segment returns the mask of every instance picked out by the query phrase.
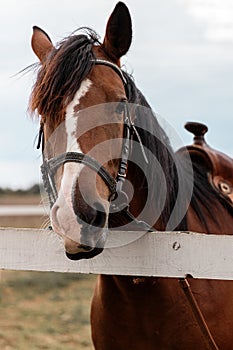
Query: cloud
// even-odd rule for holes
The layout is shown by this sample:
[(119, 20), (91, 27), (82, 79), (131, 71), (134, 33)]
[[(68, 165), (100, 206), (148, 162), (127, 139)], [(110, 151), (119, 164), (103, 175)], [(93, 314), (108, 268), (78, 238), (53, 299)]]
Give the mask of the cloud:
[(181, 3), (186, 7), (189, 14), (198, 22), (204, 26), (205, 36), (207, 40), (219, 42), (233, 42), (233, 20), (232, 22), (233, 14), (233, 4), (231, 0), (180, 0)]

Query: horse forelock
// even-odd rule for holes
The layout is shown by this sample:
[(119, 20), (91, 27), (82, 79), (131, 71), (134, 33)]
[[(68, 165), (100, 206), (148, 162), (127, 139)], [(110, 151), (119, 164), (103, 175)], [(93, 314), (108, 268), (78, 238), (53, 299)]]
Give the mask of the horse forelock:
[(57, 46), (53, 48), (39, 68), (36, 81), (31, 94), (30, 105), (31, 112), (37, 111), (38, 114), (50, 119), (51, 122), (58, 123), (64, 119), (65, 110), (68, 105), (73, 99), (82, 82), (91, 70), (94, 64), (94, 54), (92, 50), (94, 44), (99, 43), (97, 34), (91, 29), (86, 28), (86, 34), (75, 34), (77, 31), (61, 41)]

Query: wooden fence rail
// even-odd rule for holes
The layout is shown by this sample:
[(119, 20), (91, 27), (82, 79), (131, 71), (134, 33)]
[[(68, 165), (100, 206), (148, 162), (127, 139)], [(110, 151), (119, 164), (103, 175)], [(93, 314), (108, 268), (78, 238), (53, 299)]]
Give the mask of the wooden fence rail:
[(0, 269), (69, 272), (103, 274), (131, 275), (144, 276), (183, 277), (189, 274), (196, 278), (219, 279), (233, 280), (233, 236), (217, 235), (209, 235), (186, 232), (155, 232), (143, 234), (142, 232), (110, 232), (108, 240), (114, 242), (113, 247), (104, 249), (104, 252), (92, 259), (77, 261), (71, 261), (65, 256), (63, 244), (58, 236), (51, 231), (32, 229), (0, 228)]

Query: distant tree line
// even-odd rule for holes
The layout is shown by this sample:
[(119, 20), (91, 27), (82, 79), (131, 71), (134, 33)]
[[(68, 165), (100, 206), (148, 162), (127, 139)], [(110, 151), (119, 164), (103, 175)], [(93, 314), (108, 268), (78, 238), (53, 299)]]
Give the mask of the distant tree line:
[(15, 190), (8, 188), (0, 188), (0, 195), (9, 195), (13, 194), (22, 195), (36, 195), (40, 194), (40, 188), (39, 184), (35, 184), (27, 189), (19, 189)]

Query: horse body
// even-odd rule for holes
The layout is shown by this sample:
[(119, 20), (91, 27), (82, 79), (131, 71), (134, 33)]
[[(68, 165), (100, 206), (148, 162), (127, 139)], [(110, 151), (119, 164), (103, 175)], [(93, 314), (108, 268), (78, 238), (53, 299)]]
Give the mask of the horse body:
[[(194, 316), (189, 303), (185, 297), (178, 280), (169, 278), (145, 278), (114, 276), (107, 276), (101, 275), (98, 279), (92, 304), (91, 320), (94, 344), (96, 349), (106, 350), (110, 348), (114, 350), (128, 349), (132, 347), (137, 350), (162, 350), (169, 350), (174, 349), (185, 350), (208, 349), (202, 332)], [(189, 282), (196, 299), (211, 332), (220, 349), (228, 350), (232, 349), (233, 305), (233, 281), (199, 280), (190, 278)], [(232, 215), (226, 216), (226, 209), (218, 203), (213, 204), (220, 220), (209, 223), (212, 231), (219, 234), (232, 234), (232, 226), (233, 222)], [(186, 228), (191, 231), (207, 232), (205, 227), (198, 218), (193, 219), (197, 215), (191, 207), (188, 213), (191, 219)]]
[[(232, 159), (213, 150), (205, 143), (203, 125), (189, 125), (189, 129), (195, 134), (194, 144), (174, 154), (165, 133), (157, 121), (144, 97), (136, 87), (130, 76), (120, 70), (120, 57), (126, 53), (131, 43), (132, 31), (129, 11), (123, 3), (118, 3), (109, 19), (103, 44), (99, 43), (92, 33), (88, 36), (73, 36), (62, 42), (58, 49), (54, 48), (47, 34), (35, 26), (31, 45), (42, 63), (31, 99), (31, 108), (39, 111), (46, 149), (46, 155), (51, 161), (44, 159), (47, 166), (45, 175), (49, 189), (55, 187), (51, 212), (52, 228), (64, 238), (65, 247), (69, 257), (74, 259), (91, 258), (103, 250), (105, 241), (104, 234), (106, 227), (114, 228), (120, 226), (121, 214), (111, 213), (111, 192), (108, 181), (117, 177), (122, 164), (119, 160), (124, 152), (121, 139), (125, 129), (123, 120), (131, 110), (125, 102), (143, 106), (131, 108), (134, 112), (130, 127), (134, 127), (132, 154), (128, 163), (127, 178), (135, 190), (129, 204), (129, 212), (137, 218), (143, 213), (142, 219), (158, 230), (187, 230), (205, 233), (232, 234), (233, 218), (233, 174)], [(206, 341), (189, 304), (177, 279), (99, 275), (91, 307), (91, 322), (94, 347), (98, 350), (124, 350), (132, 348), (136, 350), (207, 349)], [(225, 350), (232, 349), (233, 335), (233, 281), (197, 280), (190, 278), (191, 287), (208, 325), (220, 349)], [(98, 111), (90, 106), (109, 102), (117, 103), (110, 112), (113, 122), (107, 119), (106, 105), (100, 105)], [(127, 181), (122, 181), (122, 193), (129, 197), (129, 189)], [(51, 166), (61, 159), (55, 176), (51, 178)], [(56, 149), (69, 155), (53, 158)], [(83, 154), (90, 155), (87, 165), (83, 163)], [(193, 173), (187, 163), (190, 156)], [(62, 134), (52, 134), (60, 128)], [(101, 164), (101, 168), (94, 171), (96, 165)], [(141, 167), (137, 166), (138, 156), (140, 160)], [(139, 143), (139, 147), (135, 149), (135, 142)], [(142, 144), (146, 150), (141, 152)], [(102, 65), (98, 65), (98, 60), (102, 61)]]
[[(93, 337), (96, 349), (106, 350), (110, 348), (114, 350), (120, 350), (131, 348), (133, 343), (134, 349), (139, 350), (143, 349), (150, 350), (166, 350), (175, 349), (184, 350), (209, 349), (202, 332), (194, 316), (189, 303), (185, 297), (178, 280), (170, 278), (142, 278), (122, 276), (102, 276), (98, 278), (93, 300), (91, 317)], [(233, 281), (199, 280), (190, 278), (189, 282), (199, 306), (202, 311), (209, 328), (214, 337), (219, 349), (230, 350), (232, 346), (233, 308)], [(187, 212), (187, 230), (195, 232), (222, 234), (232, 234), (233, 216), (233, 205), (226, 199), (221, 199), (221, 193), (217, 193), (210, 184), (207, 172), (202, 161), (202, 181), (195, 180), (193, 198)], [(223, 166), (226, 159), (225, 155), (216, 164)], [(232, 159), (227, 158), (227, 168), (232, 167)], [(192, 147), (197, 152), (201, 151), (200, 156), (203, 156), (203, 149)], [(228, 180), (233, 184), (233, 172)], [(198, 165), (197, 171), (199, 179), (200, 170)], [(226, 176), (227, 171), (223, 171), (221, 175)], [(219, 153), (212, 150), (213, 154)]]

